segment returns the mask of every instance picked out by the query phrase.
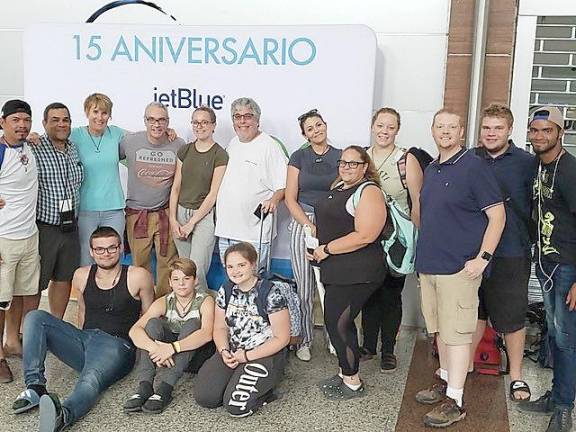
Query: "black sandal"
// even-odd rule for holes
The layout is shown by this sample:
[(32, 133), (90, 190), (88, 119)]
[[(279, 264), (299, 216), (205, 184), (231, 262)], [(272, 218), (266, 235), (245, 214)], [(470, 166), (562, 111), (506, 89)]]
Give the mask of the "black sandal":
[[(529, 401), (531, 397), (531, 392), (530, 388), (526, 382), (522, 380), (514, 380), (510, 382), (510, 399), (515, 402), (525, 401)], [(515, 393), (520, 391), (528, 393), (528, 398), (519, 398), (515, 396)]]

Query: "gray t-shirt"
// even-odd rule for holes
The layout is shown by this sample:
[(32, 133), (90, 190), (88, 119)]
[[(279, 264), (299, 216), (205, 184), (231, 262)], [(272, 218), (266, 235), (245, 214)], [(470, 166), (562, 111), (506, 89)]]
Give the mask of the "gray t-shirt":
[(146, 132), (142, 131), (125, 135), (120, 144), (120, 159), (126, 159), (128, 167), (128, 181), (126, 205), (128, 208), (154, 210), (165, 207), (168, 202), (176, 168), (177, 152), (185, 143), (180, 137), (170, 143), (167, 138), (160, 144), (153, 144), (149, 142)]
[(311, 145), (294, 152), (290, 158), (289, 165), (299, 169), (298, 184), (298, 201), (304, 211), (312, 211), (317, 201), (323, 197), (330, 189), (330, 187), (338, 175), (338, 169), (337, 162), (341, 156), (341, 150), (330, 146), (327, 152), (323, 155), (318, 155), (313, 151)]

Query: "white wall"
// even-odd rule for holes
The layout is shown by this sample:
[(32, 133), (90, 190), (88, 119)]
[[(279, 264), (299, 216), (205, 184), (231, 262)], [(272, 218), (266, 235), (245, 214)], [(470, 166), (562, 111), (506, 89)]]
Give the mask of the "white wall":
[[(252, 0), (233, 2), (226, 0), (215, 0), (200, 3), (187, 0), (156, 0), (158, 5), (177, 18), (179, 24), (189, 25), (332, 24), (366, 24), (376, 32), (379, 47), (374, 95), (374, 108), (393, 106), (402, 114), (402, 125), (398, 141), (401, 146), (419, 146), (435, 154), (435, 148), (429, 132), (432, 115), (443, 103), (450, 0), (406, 0), (399, 2), (395, 0), (325, 1), (294, 0), (290, 1)], [(103, 0), (51, 0), (23, 0), (2, 6), (0, 17), (0, 105), (7, 99), (24, 96), (22, 49), (23, 28), (30, 23), (51, 22), (74, 23), (83, 22), (94, 12), (108, 2)], [(104, 14), (97, 23), (146, 23), (161, 24), (174, 23), (170, 19), (151, 9), (133, 5), (119, 8)], [(405, 324), (420, 324), (415, 283), (408, 283), (405, 292)], [(354, 110), (343, 100), (342, 110)], [(57, 67), (57, 65), (38, 64), (38, 68)], [(342, 62), (346, 61), (346, 53), (342, 52)], [(38, 113), (43, 107), (33, 107)]]

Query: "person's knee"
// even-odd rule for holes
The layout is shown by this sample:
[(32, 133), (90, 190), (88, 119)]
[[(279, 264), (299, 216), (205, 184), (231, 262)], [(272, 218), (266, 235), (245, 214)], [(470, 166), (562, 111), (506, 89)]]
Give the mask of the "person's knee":
[(42, 310), (32, 310), (26, 314), (24, 321), (23, 332), (26, 333), (29, 331), (35, 331), (31, 329), (36, 328), (44, 323), (46, 319), (52, 317), (52, 315), (46, 311)]
[(222, 396), (216, 393), (211, 389), (207, 386), (201, 386), (196, 385), (193, 390), (193, 396), (197, 404), (202, 407), (212, 409), (216, 408), (222, 405)]
[(85, 389), (96, 394), (101, 392), (105, 387), (102, 377), (102, 375), (100, 371), (94, 368), (90, 368), (81, 372), (77, 385), (77, 386), (81, 385)]
[(185, 322), (179, 334), (178, 340), (179, 339), (180, 340), (184, 338), (193, 333), (201, 328), (201, 320), (196, 318), (194, 318)]
[(150, 318), (145, 326), (145, 331), (147, 335), (151, 338), (156, 339), (160, 338), (163, 333), (163, 324), (161, 319), (159, 318)]

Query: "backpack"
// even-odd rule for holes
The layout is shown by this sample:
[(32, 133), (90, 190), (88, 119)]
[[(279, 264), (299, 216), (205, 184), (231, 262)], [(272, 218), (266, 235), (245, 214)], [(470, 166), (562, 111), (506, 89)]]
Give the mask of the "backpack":
[[(273, 286), (276, 285), (286, 300), (290, 317), (291, 337), (290, 345), (298, 344), (297, 338), (301, 335), (301, 317), (299, 297), (289, 282), (284, 280), (271, 280), (267, 278), (260, 278), (256, 288), (258, 293), (256, 300), (256, 305), (259, 315), (268, 323), (270, 323), (267, 311), (267, 298)], [(232, 290), (235, 284), (228, 280), (223, 284), (224, 292), (224, 301), (226, 309), (232, 294)]]
[[(408, 215), (406, 215), (394, 200), (383, 193), (386, 201), (388, 216), (383, 231), (383, 235), (382, 246), (386, 255), (386, 260), (389, 270), (392, 275), (403, 276), (414, 272), (415, 255), (417, 236), (417, 229)], [(355, 209), (360, 200), (361, 195), (364, 188), (369, 185), (377, 185), (372, 182), (364, 182), (354, 193), (352, 199), (353, 208)]]
[(496, 375), (507, 374), (509, 371), (509, 366), (508, 355), (502, 339), (491, 326), (486, 326), (483, 336), (477, 347), (474, 357), (474, 368), (479, 374), (490, 375)]
[(0, 145), (0, 169), (1, 169), (4, 158), (5, 153), (6, 149), (6, 146), (4, 145)]
[[(411, 154), (416, 158), (419, 163), (420, 167), (423, 173), (426, 168), (433, 160), (432, 156), (429, 153), (422, 149), (414, 147), (404, 150), (402, 157), (398, 160), (397, 165), (398, 170), (403, 187), (407, 190), (408, 189), (406, 175), (406, 161), (408, 153)], [(408, 196), (408, 203), (410, 210), (412, 207), (412, 203), (411, 198), (409, 193)]]
[(546, 319), (546, 311), (543, 302), (529, 304), (527, 314), (527, 321), (538, 329), (538, 333), (535, 340), (530, 344), (529, 348), (524, 350), (524, 356), (536, 363), (537, 363), (543, 368), (553, 368), (554, 361), (553, 354), (550, 344), (550, 337), (548, 331), (548, 327)]

